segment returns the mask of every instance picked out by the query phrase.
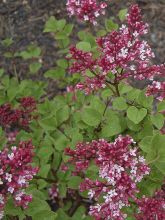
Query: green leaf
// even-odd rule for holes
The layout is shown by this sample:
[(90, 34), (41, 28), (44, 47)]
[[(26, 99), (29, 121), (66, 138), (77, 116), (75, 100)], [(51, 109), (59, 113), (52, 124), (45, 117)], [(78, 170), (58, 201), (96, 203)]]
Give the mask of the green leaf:
[(46, 192), (43, 192), (39, 190), (38, 191), (35, 187), (34, 189), (35, 186), (31, 185), (26, 189), (28, 190), (26, 190), (28, 194), (31, 194), (39, 199), (44, 200), (46, 200), (48, 197), (49, 196), (44, 193)]
[(138, 109), (134, 106), (132, 106), (128, 108), (127, 111), (127, 117), (136, 124), (139, 124), (144, 118), (147, 114), (147, 110), (144, 108)]
[(126, 110), (128, 106), (127, 107), (126, 101), (123, 97), (120, 97), (116, 98), (113, 102), (113, 108), (121, 111)]
[(86, 177), (92, 179), (96, 179), (98, 175), (99, 169), (95, 164), (90, 164), (90, 165), (87, 170), (86, 173)]
[(78, 220), (76, 219), (83, 220), (87, 218), (85, 218), (86, 208), (83, 206), (79, 206), (75, 213), (74, 214), (72, 218), (74, 220)]
[(38, 173), (39, 176), (46, 178), (49, 172), (50, 168), (50, 164), (44, 164), (44, 166), (40, 168), (39, 172)]
[(68, 63), (66, 59), (61, 59), (57, 60), (57, 65), (62, 68), (65, 69), (68, 67)]
[(144, 91), (141, 91), (139, 95), (138, 94), (137, 102), (144, 107), (147, 108), (151, 109), (152, 108), (153, 98), (152, 96), (146, 97), (148, 96), (146, 96)]
[(154, 125), (159, 129), (161, 129), (163, 127), (165, 120), (163, 115), (159, 113), (158, 113), (154, 115), (151, 115), (151, 120)]
[(93, 77), (94, 75), (90, 70), (86, 70), (86, 75), (89, 77)]
[(91, 47), (90, 43), (86, 42), (82, 42), (84, 41), (80, 42), (77, 44), (76, 45), (77, 49), (79, 49), (83, 51), (87, 52), (91, 51)]
[(128, 10), (126, 9), (121, 9), (118, 14), (120, 20), (123, 21), (127, 18), (126, 17)]
[(75, 146), (76, 143), (77, 145), (77, 142), (83, 141), (83, 135), (80, 133), (79, 128), (75, 127), (74, 128), (68, 127), (67, 131), (65, 128), (65, 131), (69, 137), (71, 137), (72, 140), (71, 145)]
[(153, 181), (158, 183), (158, 185), (159, 183), (161, 187), (162, 183), (162, 182), (164, 178), (164, 175), (159, 171), (158, 170), (155, 166), (152, 166), (152, 169), (149, 176), (149, 179)]
[(129, 92), (134, 89), (131, 87), (131, 86), (124, 83), (120, 83), (119, 86), (119, 91), (121, 95)]
[(104, 30), (100, 30), (98, 31), (97, 32), (97, 37), (101, 37), (106, 35), (107, 32)]
[(139, 131), (141, 128), (142, 127), (138, 124), (136, 124), (127, 118), (126, 117), (127, 126), (130, 130), (135, 131)]
[(157, 108), (159, 113), (160, 112), (161, 112), (165, 111), (165, 100), (159, 103)]
[(64, 19), (60, 19), (62, 20), (58, 20), (57, 23), (57, 30), (59, 31), (63, 30), (64, 26), (65, 28), (66, 20)]
[(68, 37), (71, 33), (73, 29), (73, 24), (66, 24), (64, 30), (63, 30)]
[(3, 46), (8, 47), (12, 44), (13, 44), (13, 42), (12, 38), (7, 38), (3, 40), (2, 43)]
[(87, 33), (84, 31), (79, 31), (78, 34), (79, 39), (83, 41), (86, 39)]
[(33, 45), (29, 45), (27, 49), (27, 50), (20, 52), (19, 55), (20, 56), (24, 59), (37, 58), (40, 56), (41, 52), (41, 51), (40, 47), (36, 47), (38, 46), (31, 44)]
[(70, 39), (67, 37), (64, 38), (66, 39), (62, 39), (59, 41), (58, 42), (59, 47), (63, 50), (61, 50), (60, 49), (59, 54), (64, 54), (68, 53), (68, 48), (67, 47), (70, 43)]
[(58, 215), (54, 212), (53, 211), (41, 210), (40, 212), (35, 214), (36, 215), (31, 216), (33, 217), (33, 220), (40, 220), (38, 219), (45, 220), (55, 220), (57, 216)]
[(117, 115), (113, 115), (108, 119), (110, 120), (106, 119), (106, 124), (102, 127), (102, 131), (101, 133), (102, 137), (110, 137), (120, 133), (121, 131), (121, 126), (119, 117)]
[(20, 207), (15, 207), (15, 206), (12, 199), (10, 199), (6, 202), (8, 203), (5, 205), (5, 210), (4, 210), (6, 215), (19, 216), (19, 219), (23, 219), (22, 220), (26, 217), (25, 216), (23, 212)]
[(53, 136), (55, 140), (55, 147), (57, 151), (61, 151), (65, 149), (66, 147), (67, 145), (68, 147), (68, 142), (71, 140), (68, 140), (68, 136), (67, 138), (63, 133), (61, 128), (61, 132), (59, 131), (56, 132)]
[(38, 62), (34, 62), (30, 64), (29, 68), (31, 73), (33, 74), (39, 71), (39, 70), (42, 66), (42, 64)]
[(44, 73), (44, 75), (46, 78), (59, 79), (64, 77), (65, 75), (65, 69), (60, 67), (55, 67), (57, 68), (51, 69), (49, 70)]
[(153, 136), (153, 128), (152, 123), (149, 117), (146, 117), (141, 125), (139, 124), (141, 128), (141, 130), (137, 132), (139, 133), (137, 134), (139, 139), (141, 140), (142, 139), (147, 136)]
[(101, 94), (101, 96), (104, 97), (102, 98), (107, 100), (107, 98), (110, 98), (113, 94), (113, 92), (109, 89), (107, 88), (103, 90)]
[(128, 99), (133, 101), (136, 100), (141, 91), (138, 89), (134, 89), (136, 88), (133, 89), (127, 93), (127, 97)]
[(49, 205), (45, 201), (38, 198), (34, 196), (33, 195), (33, 199), (31, 203), (29, 204), (28, 209), (27, 209), (24, 211), (26, 215), (34, 217), (33, 216), (37, 214), (38, 214), (43, 211), (50, 211), (50, 209)]
[(54, 149), (53, 160), (52, 165), (54, 169), (58, 169), (59, 165), (60, 166), (62, 159), (61, 152), (59, 152), (55, 150)]
[(61, 209), (58, 209), (57, 213), (57, 217), (56, 220), (69, 220), (73, 219), (71, 218), (65, 213), (63, 209), (59, 208)]
[(110, 32), (113, 30), (117, 30), (119, 26), (118, 25), (117, 23), (114, 23), (112, 19), (106, 19), (105, 22), (105, 26), (107, 31)]
[(58, 40), (66, 40), (64, 39), (68, 38), (64, 32), (59, 32), (55, 34), (55, 39)]
[(80, 184), (82, 181), (81, 177), (75, 176), (71, 176), (69, 179), (68, 183), (67, 183), (69, 188), (74, 189), (78, 189)]
[(12, 58), (13, 57), (13, 53), (11, 52), (6, 52), (2, 55), (6, 58)]
[(6, 86), (5, 87), (5, 89), (9, 88), (10, 82), (9, 76), (5, 75), (2, 79), (1, 81), (2, 85)]
[(60, 183), (59, 186), (59, 193), (61, 198), (65, 198), (66, 196), (67, 190), (66, 183)]
[(93, 46), (91, 47), (96, 46), (95, 37), (91, 34), (85, 31), (80, 31), (79, 33), (78, 31), (78, 36), (80, 40), (84, 42), (84, 41), (90, 43), (91, 46)]
[(102, 117), (100, 113), (96, 110), (92, 108), (86, 107), (82, 112), (81, 117), (82, 121), (89, 125), (90, 126), (97, 126), (100, 122)]
[(37, 155), (40, 159), (43, 164), (44, 164), (48, 162), (50, 157), (53, 153), (54, 152), (51, 141), (50, 141), (47, 137), (46, 135), (45, 139), (41, 144), (41, 146), (37, 154)]
[(44, 32), (56, 32), (57, 30), (58, 24), (57, 26), (57, 21), (54, 16), (51, 16), (46, 23), (44, 28)]
[(105, 105), (104, 102), (101, 101), (99, 97), (96, 96), (92, 98), (90, 105), (90, 107), (98, 111), (99, 111), (102, 115), (105, 109)]
[(155, 168), (156, 166), (158, 170), (164, 175), (165, 175), (165, 162), (161, 162), (157, 161), (155, 164)]
[(165, 135), (163, 135), (157, 134), (159, 135), (155, 135), (152, 141), (152, 149), (156, 151), (159, 155), (159, 162), (165, 162)]
[(15, 87), (11, 87), (13, 86), (9, 87), (9, 89), (7, 91), (7, 95), (9, 99), (9, 101), (12, 101), (16, 96), (18, 92), (17, 88), (16, 90)]
[(0, 78), (4, 73), (4, 69), (2, 68), (0, 68)]
[(139, 146), (144, 152), (148, 153), (151, 149), (153, 136), (147, 136), (146, 138), (145, 136), (139, 144)]
[(64, 106), (57, 111), (56, 113), (57, 123), (58, 125), (65, 121), (69, 118), (69, 111), (70, 111), (68, 106), (66, 106), (68, 105)]
[(155, 190), (156, 191), (161, 188), (159, 187), (161, 186), (159, 182), (153, 182), (152, 180), (148, 179), (144, 182), (142, 182), (142, 185), (138, 188), (140, 188), (140, 192), (141, 196), (144, 195), (154, 196), (152, 195), (155, 194)]
[(48, 116), (50, 117), (47, 117), (43, 119), (38, 121), (39, 124), (44, 130), (49, 131), (54, 131), (56, 128), (57, 123), (56, 118), (51, 116), (52, 117)]
[(28, 50), (29, 54), (30, 52), (31, 57), (36, 58), (38, 58), (41, 54), (41, 48), (35, 45), (29, 45)]
[(163, 135), (158, 134), (154, 136), (152, 140), (151, 150), (148, 153), (146, 158), (148, 162), (155, 165), (159, 170), (161, 172), (165, 175), (165, 136)]
[(38, 179), (40, 180), (37, 180), (38, 189), (41, 190), (45, 189), (44, 188), (48, 187), (48, 182), (44, 181), (46, 180)]

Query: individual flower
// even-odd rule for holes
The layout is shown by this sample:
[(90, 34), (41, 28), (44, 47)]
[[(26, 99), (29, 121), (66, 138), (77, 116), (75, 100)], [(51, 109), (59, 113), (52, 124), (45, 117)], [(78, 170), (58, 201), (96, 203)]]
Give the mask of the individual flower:
[(100, 2), (96, 0), (67, 0), (66, 7), (67, 5), (67, 9), (69, 16), (73, 16), (73, 15), (77, 16), (79, 20), (83, 21), (87, 21), (94, 24), (95, 26), (97, 23), (97, 17), (98, 17), (105, 14), (105, 9), (107, 6), (108, 5), (104, 2)]
[[(129, 135), (124, 137), (120, 135), (114, 142), (110, 143), (103, 139), (97, 141), (95, 140), (91, 142), (83, 143), (78, 143), (75, 150), (68, 148), (66, 149), (65, 153), (71, 157), (68, 162), (74, 165), (77, 173), (85, 173), (93, 159), (98, 168), (99, 180), (94, 180), (87, 178), (85, 180), (80, 186), (80, 190), (83, 191), (88, 190), (88, 194), (89, 198), (94, 200), (97, 204), (90, 206), (89, 214), (93, 216), (96, 220), (107, 219), (120, 220), (125, 219), (126, 215), (122, 210), (123, 206), (124, 207), (130, 206), (130, 199), (136, 200), (136, 194), (139, 192), (137, 187), (137, 183), (141, 181), (145, 175), (148, 175), (150, 170), (148, 166), (146, 165), (144, 157), (139, 154), (136, 147), (134, 147), (135, 142), (133, 140)], [(100, 198), (102, 202), (97, 202)]]
[(0, 212), (2, 212), (9, 197), (12, 196), (14, 200), (16, 206), (20, 206), (23, 208), (27, 208), (28, 204), (32, 201), (32, 196), (25, 193), (25, 189), (29, 186), (29, 182), (32, 180), (34, 175), (38, 172), (38, 168), (34, 167), (31, 165), (34, 154), (33, 151), (34, 147), (31, 142), (32, 141), (28, 141), (26, 142), (19, 142), (18, 147), (14, 146), (10, 148), (12, 149), (6, 148), (4, 148), (0, 153), (0, 183), (2, 186), (0, 192)]

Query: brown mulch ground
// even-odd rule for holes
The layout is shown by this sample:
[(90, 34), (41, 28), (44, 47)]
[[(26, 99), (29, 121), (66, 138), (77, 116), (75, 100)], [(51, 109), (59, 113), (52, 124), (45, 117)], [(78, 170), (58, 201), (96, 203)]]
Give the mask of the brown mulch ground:
[[(54, 65), (55, 61), (57, 57), (56, 48), (54, 42), (49, 34), (43, 33), (44, 24), (50, 15), (54, 15), (58, 18), (67, 17), (65, 5), (66, 0), (0, 0), (0, 40), (10, 37), (15, 41), (12, 48), (14, 51), (21, 50), (25, 49), (27, 45), (33, 42), (40, 46), (43, 51), (43, 60), (44, 66), (41, 72), (44, 72), (48, 68)], [(125, 8), (134, 2), (138, 3), (142, 10), (144, 15), (144, 19), (150, 24), (150, 28), (151, 32), (148, 36), (148, 39), (156, 55), (155, 63), (164, 63), (165, 43), (165, 34), (164, 30), (165, 26), (165, 0), (110, 0), (110, 6), (106, 16), (116, 16), (117, 12), (122, 8)], [(9, 68), (9, 64), (7, 60), (3, 58), (3, 48), (0, 44), (0, 66), (5, 66)], [(23, 69), (20, 63), (18, 61), (17, 65), (17, 69)], [(9, 74), (12, 74), (9, 69)], [(72, 21), (76, 21), (73, 18)], [(78, 27), (81, 28), (81, 25)]]

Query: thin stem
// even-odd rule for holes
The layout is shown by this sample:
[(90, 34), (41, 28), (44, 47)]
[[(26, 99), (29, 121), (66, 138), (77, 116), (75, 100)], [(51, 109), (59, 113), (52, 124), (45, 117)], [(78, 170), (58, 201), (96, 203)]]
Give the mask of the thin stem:
[(117, 94), (111, 86), (107, 83), (106, 82), (107, 87), (112, 91), (115, 96), (117, 96)]
[[(111, 101), (111, 99), (108, 100), (107, 98), (107, 102), (103, 113), (103, 118), (109, 105)], [(101, 121), (97, 127), (96, 129), (95, 127), (95, 131), (97, 131), (97, 132), (101, 130), (101, 126), (102, 122)]]
[(72, 217), (81, 204), (81, 201), (80, 200), (76, 201), (78, 200), (74, 201), (71, 208), (68, 213), (69, 216)]
[(14, 73), (18, 83), (20, 83), (20, 82), (16, 68), (16, 67), (15, 63), (13, 67), (14, 69)]
[[(115, 86), (115, 83), (112, 82), (108, 80), (105, 81), (105, 82), (107, 86), (112, 92), (115, 96), (117, 95), (118, 97), (118, 93), (116, 92), (115, 91), (110, 85)], [(98, 76), (94, 71), (90, 69), (90, 70), (94, 75), (95, 76), (98, 78)]]
[(118, 84), (115, 84), (115, 85), (117, 96), (120, 96), (119, 87), (118, 89)]
[(61, 132), (69, 141), (73, 141), (72, 140), (60, 127), (57, 127), (57, 130)]
[(106, 106), (104, 110), (103, 115), (104, 116), (109, 105), (111, 101), (111, 99), (108, 100), (107, 98), (107, 101)]

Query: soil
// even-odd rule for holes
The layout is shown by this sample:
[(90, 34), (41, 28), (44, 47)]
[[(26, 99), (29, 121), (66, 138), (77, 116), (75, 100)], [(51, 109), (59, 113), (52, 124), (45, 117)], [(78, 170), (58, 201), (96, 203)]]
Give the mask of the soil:
[[(43, 72), (55, 64), (55, 61), (57, 58), (56, 46), (50, 34), (43, 33), (43, 28), (46, 21), (51, 15), (55, 16), (57, 18), (62, 18), (64, 17), (69, 20), (67, 15), (65, 5), (67, 0), (0, 0), (0, 40), (10, 37), (15, 41), (11, 49), (15, 51), (20, 51), (26, 48), (32, 42), (40, 46), (42, 49), (43, 68), (41, 70), (39, 76), (41, 76)], [(165, 0), (110, 0), (110, 5), (106, 17), (114, 16), (115, 17), (119, 10), (128, 6), (132, 3), (138, 3), (141, 8), (144, 15), (144, 19), (149, 23), (150, 27), (150, 33), (147, 37), (147, 39), (151, 45), (156, 55), (156, 59), (152, 62), (159, 64), (164, 62), (165, 44), (165, 34), (164, 30), (165, 18)], [(4, 48), (0, 44), (0, 65), (8, 69), (8, 73), (12, 75), (13, 70), (9, 68), (9, 61), (3, 58)], [(20, 74), (23, 74), (26, 69), (22, 65), (22, 63), (18, 61), (16, 64), (16, 69), (20, 70)], [(79, 30), (84, 26), (77, 23), (73, 17), (70, 21), (76, 24), (76, 28)]]

